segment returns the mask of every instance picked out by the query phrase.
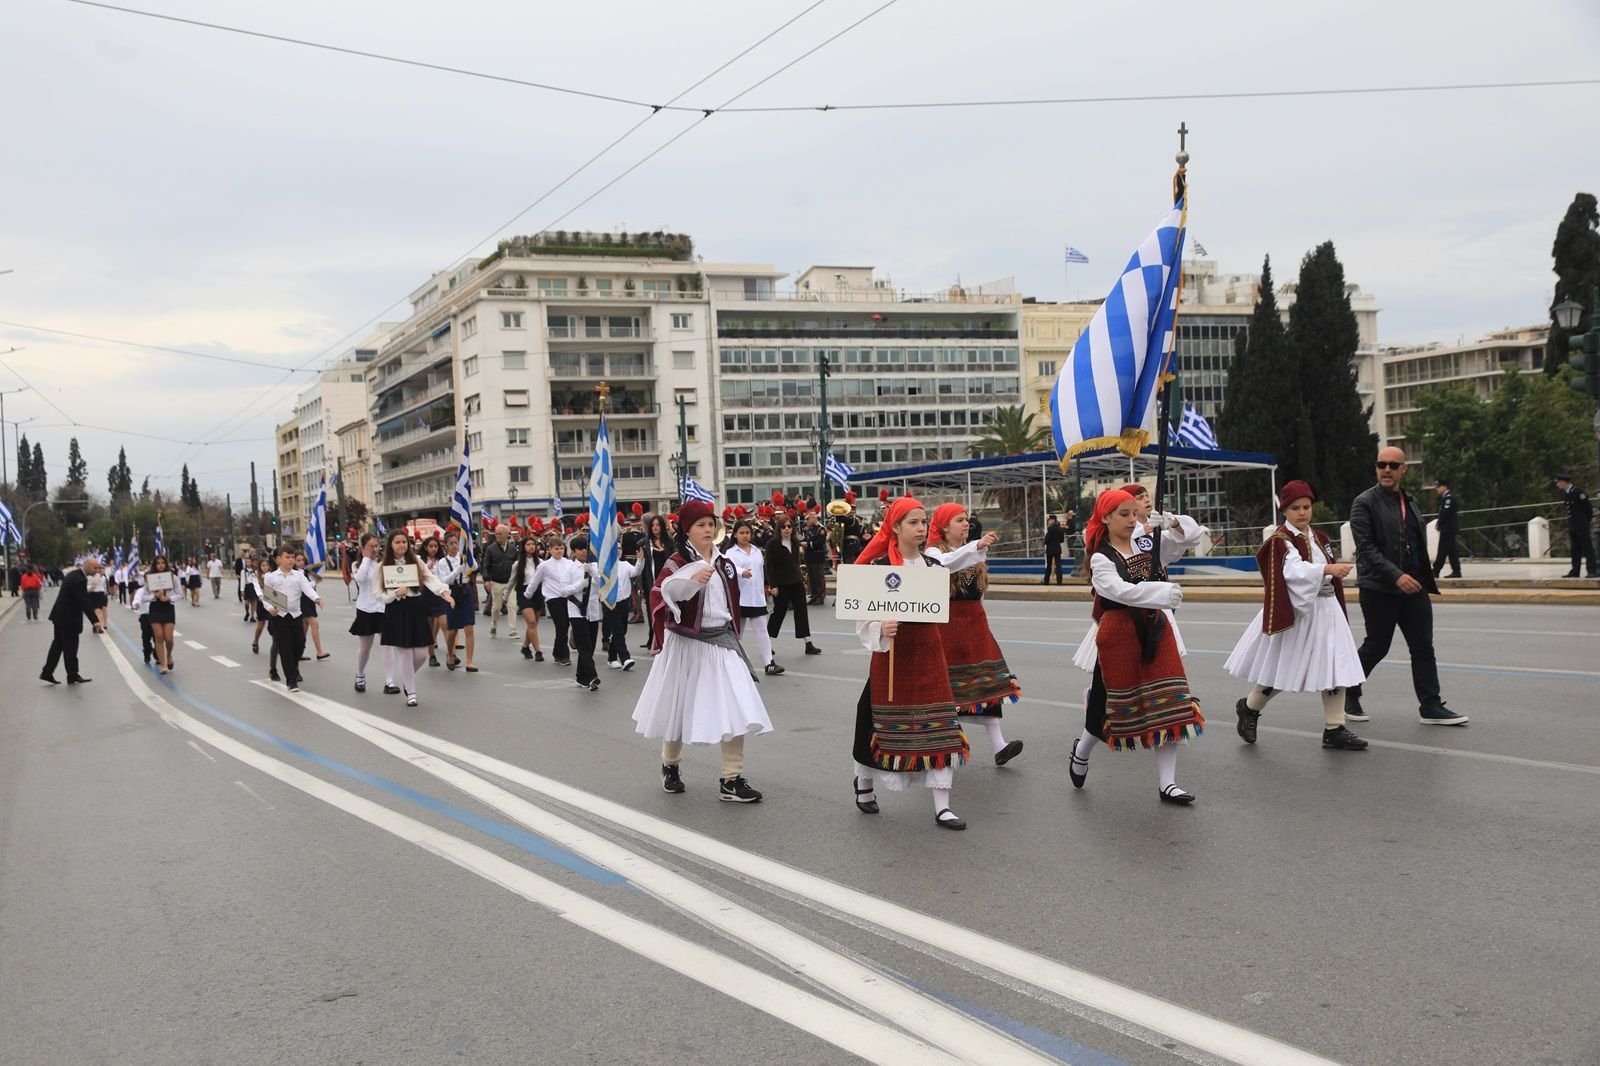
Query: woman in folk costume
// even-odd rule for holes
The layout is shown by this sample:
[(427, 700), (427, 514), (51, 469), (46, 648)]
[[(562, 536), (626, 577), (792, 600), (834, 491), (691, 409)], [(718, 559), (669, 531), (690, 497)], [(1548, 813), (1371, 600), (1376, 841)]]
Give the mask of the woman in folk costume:
[[(1179, 585), (1161, 579), (1150, 536), (1136, 535), (1140, 506), (1125, 490), (1109, 490), (1099, 495), (1084, 534), (1092, 584), (1095, 648), (1093, 682), (1086, 698), (1085, 729), (1074, 745), (1069, 771), (1074, 787), (1082, 788), (1086, 780), (1089, 756), (1101, 740), (1114, 750), (1154, 749), (1159, 777), (1159, 797), (1164, 803), (1189, 804), (1196, 798), (1174, 782), (1178, 743), (1201, 733), (1205, 721), (1188, 685), (1168, 612), (1182, 603)], [(1084, 666), (1081, 649), (1077, 663)]]
[(762, 800), (762, 794), (751, 787), (742, 773), (745, 735), (773, 730), (757, 686), (757, 681), (739, 641), (742, 625), (737, 568), (716, 548), (717, 520), (711, 504), (688, 500), (679, 512), (682, 533), (676, 551), (666, 559), (650, 593), (653, 639), (652, 650), (659, 652), (633, 713), (638, 734), (662, 741), (661, 770), (664, 791), (675, 794), (685, 791), (679, 768), (684, 744), (720, 744), (722, 764), (719, 785), (720, 801), (748, 803)]
[(993, 532), (969, 542), (969, 518), (963, 505), (948, 502), (935, 509), (930, 520), (926, 553), (950, 571), (950, 621), (937, 627), (943, 643), (951, 687), (959, 715), (981, 718), (993, 745), (996, 765), (1004, 766), (1024, 750), (1022, 741), (1006, 741), (1000, 724), (1004, 702), (1017, 700), (1021, 691), (991, 631), (982, 602), (988, 583), (986, 552), (997, 539)]
[(1347, 619), (1343, 583), (1353, 567), (1335, 560), (1327, 535), (1311, 526), (1315, 493), (1305, 480), (1287, 482), (1278, 496), (1284, 520), (1263, 543), (1256, 556), (1263, 579), (1264, 604), (1224, 664), (1227, 672), (1255, 684), (1250, 693), (1236, 704), (1238, 734), (1248, 743), (1256, 743), (1259, 717), (1269, 701), (1279, 692), (1320, 692), (1324, 717), (1322, 747), (1356, 752), (1369, 746), (1345, 726), (1345, 688), (1362, 683), (1365, 677)]
[[(879, 813), (875, 790), (878, 784), (894, 792), (919, 783), (931, 790), (937, 826), (958, 831), (967, 826), (949, 807), (955, 768), (969, 759), (970, 750), (958, 718), (939, 624), (874, 620), (857, 622), (857, 634), (872, 654), (869, 678), (858, 703), (853, 747), (856, 805), (863, 813)], [(883, 523), (857, 558), (855, 563), (900, 566), (940, 566), (920, 549), (928, 527), (927, 512), (920, 502), (906, 495), (889, 504)], [(899, 662), (890, 696), (891, 646)]]

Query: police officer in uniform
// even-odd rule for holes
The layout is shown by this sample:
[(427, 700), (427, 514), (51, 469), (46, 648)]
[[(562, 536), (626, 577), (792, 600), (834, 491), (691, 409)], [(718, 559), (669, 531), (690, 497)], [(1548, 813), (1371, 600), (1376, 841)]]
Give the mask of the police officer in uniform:
[(1593, 507), (1587, 493), (1574, 484), (1570, 473), (1557, 473), (1554, 479), (1566, 510), (1568, 531), (1571, 548), (1571, 568), (1564, 578), (1576, 578), (1580, 577), (1580, 563), (1586, 562), (1588, 578), (1598, 577), (1595, 549), (1590, 528), (1593, 518)]
[(1455, 580), (1462, 577), (1456, 541), (1459, 528), (1459, 509), (1458, 502), (1447, 481), (1440, 478), (1435, 487), (1440, 499), (1439, 510), (1436, 518), (1438, 538), (1438, 545), (1432, 571), (1438, 579), (1448, 559), (1452, 571), (1447, 576)]
[(820, 512), (813, 507), (807, 510), (805, 524), (801, 531), (801, 540), (804, 550), (804, 558), (809, 586), (808, 605), (823, 605), (825, 601), (825, 570), (828, 551), (827, 535), (820, 522)]

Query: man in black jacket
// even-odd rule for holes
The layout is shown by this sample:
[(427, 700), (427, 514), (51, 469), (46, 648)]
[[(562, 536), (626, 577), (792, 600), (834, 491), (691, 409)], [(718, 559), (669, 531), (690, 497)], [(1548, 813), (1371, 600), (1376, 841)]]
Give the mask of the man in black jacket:
[(65, 575), (49, 617), (54, 627), (54, 635), (40, 679), (51, 684), (60, 684), (54, 676), (56, 663), (64, 657), (68, 684), (88, 683), (91, 679), (81, 676), (77, 654), (84, 618), (88, 619), (95, 633), (103, 632), (88, 590), (88, 577), (99, 572), (102, 566), (96, 558), (85, 558), (82, 568)]
[(805, 524), (800, 533), (803, 545), (809, 588), (808, 605), (825, 605), (826, 564), (828, 551), (826, 531), (822, 528), (820, 511), (814, 509), (807, 511)]
[(1576, 578), (1580, 576), (1580, 565), (1586, 561), (1589, 579), (1597, 577), (1595, 547), (1592, 538), (1593, 507), (1587, 493), (1574, 484), (1571, 474), (1557, 473), (1554, 478), (1566, 511), (1571, 554), (1571, 567), (1565, 578)]
[(1047, 526), (1044, 535), (1045, 567), (1041, 583), (1048, 584), (1053, 570), (1058, 585), (1062, 584), (1061, 561), (1065, 533), (1056, 515), (1050, 515), (1047, 520)]
[(517, 640), (515, 597), (509, 582), (519, 546), (511, 542), (509, 525), (496, 525), (494, 540), (485, 547), (482, 555), (486, 605), (484, 613), (491, 618), (490, 639), (496, 638), (500, 616), (507, 615), (508, 639)]
[(1456, 540), (1459, 529), (1459, 507), (1457, 499), (1446, 480), (1439, 479), (1435, 488), (1440, 498), (1439, 510), (1436, 518), (1438, 537), (1438, 546), (1432, 571), (1437, 579), (1448, 561), (1451, 567), (1450, 578), (1462, 578), (1460, 560)]
[[(1469, 717), (1448, 710), (1442, 701), (1433, 642), (1433, 622), (1430, 595), (1439, 593), (1435, 577), (1428, 561), (1421, 513), (1416, 500), (1399, 485), (1406, 467), (1405, 453), (1399, 448), (1389, 447), (1380, 450), (1376, 463), (1378, 484), (1361, 493), (1352, 504), (1350, 519), (1356, 545), (1357, 582), (1366, 635), (1358, 654), (1366, 675), (1388, 654), (1397, 625), (1403, 634), (1410, 653), (1413, 681), (1422, 724), (1465, 725)], [(1346, 717), (1354, 722), (1370, 720), (1361, 703), (1361, 686), (1351, 686), (1346, 694)]]

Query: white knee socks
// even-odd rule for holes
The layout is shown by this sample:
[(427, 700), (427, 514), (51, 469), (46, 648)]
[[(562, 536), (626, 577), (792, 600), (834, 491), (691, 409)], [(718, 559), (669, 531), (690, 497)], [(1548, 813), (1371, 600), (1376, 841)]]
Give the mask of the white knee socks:
[(933, 796), (933, 801), (936, 815), (943, 810), (949, 808), (950, 804), (951, 789), (943, 789), (935, 788), (930, 790)]
[(366, 635), (358, 638), (358, 654), (356, 676), (364, 678), (366, 669), (369, 660), (376, 635)]
[[(771, 638), (764, 623), (750, 626), (755, 632), (762, 665), (765, 665), (774, 661), (774, 652)], [(754, 622), (761, 622), (763, 619), (753, 619)]]
[(392, 646), (384, 646), (385, 686), (393, 687), (396, 664), (396, 648)]
[(1170, 786), (1175, 785), (1175, 770), (1178, 753), (1177, 745), (1169, 742), (1155, 749), (1155, 759), (1158, 769), (1160, 790), (1164, 791)]
[(1323, 692), (1321, 696), (1324, 718), (1324, 729), (1335, 729), (1344, 725), (1346, 689), (1341, 687)]
[(1003, 733), (1001, 719), (986, 716), (982, 720), (995, 751), (1004, 748), (1006, 743)]
[(1259, 713), (1264, 710), (1268, 702), (1276, 695), (1278, 690), (1256, 685), (1246, 697), (1246, 705), (1248, 709)]

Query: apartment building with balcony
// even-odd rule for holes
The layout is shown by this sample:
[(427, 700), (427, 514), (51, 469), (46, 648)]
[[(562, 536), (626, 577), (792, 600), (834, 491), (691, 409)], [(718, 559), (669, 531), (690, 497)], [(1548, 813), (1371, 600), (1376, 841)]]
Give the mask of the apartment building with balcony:
[[(295, 408), (300, 459), (301, 509), (297, 514), (300, 529), (308, 529), (310, 513), (324, 478), (328, 481), (331, 501), (334, 491), (334, 478), (341, 473), (341, 453), (336, 431), (356, 419), (365, 417), (367, 388), (365, 380), (367, 366), (376, 356), (383, 333), (375, 333), (331, 361), (297, 397)], [(346, 494), (350, 492), (347, 473)]]
[(784, 275), (736, 280), (708, 275), (716, 324), (720, 453), (716, 481), (727, 504), (750, 504), (766, 499), (774, 489), (815, 491), (821, 496), (813, 438), (820, 418), (820, 360), (826, 354), (831, 370), (827, 384), (828, 418), (836, 457), (861, 469), (960, 457), (992, 418), (995, 407), (1022, 403), (1022, 371), (1019, 352), (1020, 301), (1014, 296), (976, 293), (956, 288), (929, 294), (908, 294), (867, 266), (813, 266), (799, 275), (792, 290), (780, 292), (775, 283)]
[(277, 464), (274, 473), (279, 524), (278, 538), (288, 541), (304, 538), (306, 529), (303, 504), (301, 465), (299, 446), (299, 417), (292, 417), (287, 421), (277, 426), (275, 431)]

